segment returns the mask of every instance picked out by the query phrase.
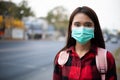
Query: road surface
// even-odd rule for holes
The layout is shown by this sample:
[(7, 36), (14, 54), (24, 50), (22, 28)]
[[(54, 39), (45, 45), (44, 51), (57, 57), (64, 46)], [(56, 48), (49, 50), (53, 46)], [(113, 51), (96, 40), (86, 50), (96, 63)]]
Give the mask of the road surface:
[[(65, 43), (64, 42), (56, 41), (0, 41), (0, 80), (52, 80), (53, 64), (54, 57), (57, 52), (63, 47)], [(118, 43), (111, 43), (109, 42), (105, 45), (107, 45), (107, 49), (112, 52), (113, 51), (118, 47), (120, 46), (120, 42)]]

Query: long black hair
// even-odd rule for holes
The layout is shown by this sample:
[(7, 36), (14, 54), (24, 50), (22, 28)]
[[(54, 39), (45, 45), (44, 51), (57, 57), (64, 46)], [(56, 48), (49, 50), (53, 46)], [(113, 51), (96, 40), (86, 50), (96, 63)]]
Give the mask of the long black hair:
[(87, 15), (94, 23), (94, 29), (95, 27), (94, 34), (94, 38), (91, 39), (91, 44), (95, 45), (102, 48), (105, 48), (105, 44), (101, 29), (98, 18), (96, 14), (91, 8), (84, 6), (83, 7), (79, 7), (74, 10), (70, 17), (68, 28), (67, 39), (66, 44), (64, 48), (62, 50), (66, 49), (72, 46), (75, 46), (76, 42), (76, 40), (71, 37), (71, 26), (75, 15), (79, 13), (83, 13)]
[[(84, 7), (79, 7), (74, 10), (71, 15), (69, 20), (68, 29), (67, 36), (66, 45), (57, 53), (60, 53), (60, 51), (65, 50), (72, 46), (75, 46), (76, 42), (76, 40), (71, 37), (71, 26), (75, 15), (79, 13), (83, 13), (87, 15), (93, 22), (94, 24), (94, 29), (95, 27), (94, 32), (94, 38), (91, 39), (91, 44), (97, 46), (98, 47), (105, 48), (105, 44), (102, 33), (98, 18), (95, 12), (90, 8), (86, 6), (82, 6)], [(57, 54), (54, 61), (54, 63), (57, 57)]]

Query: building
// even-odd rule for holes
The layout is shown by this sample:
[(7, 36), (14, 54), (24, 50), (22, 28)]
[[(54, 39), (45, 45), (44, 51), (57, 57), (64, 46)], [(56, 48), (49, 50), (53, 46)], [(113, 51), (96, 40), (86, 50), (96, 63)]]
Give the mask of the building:
[(41, 18), (27, 17), (22, 19), (24, 20), (23, 21), (25, 25), (26, 29), (25, 33), (26, 35), (26, 39), (52, 39), (56, 36), (54, 36), (55, 32), (54, 26), (47, 24), (49, 23), (45, 20), (47, 19)]

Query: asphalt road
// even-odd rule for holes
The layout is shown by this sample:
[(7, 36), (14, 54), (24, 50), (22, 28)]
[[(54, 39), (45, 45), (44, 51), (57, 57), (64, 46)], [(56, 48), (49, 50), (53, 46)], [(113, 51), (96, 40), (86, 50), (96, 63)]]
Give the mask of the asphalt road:
[(53, 64), (53, 60), (55, 55), (60, 48), (62, 48), (64, 43), (63, 42), (49, 41), (1, 41), (0, 44), (0, 80), (51, 80), (52, 78)]
[[(52, 80), (53, 64), (54, 57), (57, 52), (64, 46), (64, 42), (54, 41), (0, 41), (0, 80)], [(111, 43), (109, 42), (105, 45), (107, 45), (107, 49), (112, 52), (113, 51), (118, 47), (120, 46), (120, 42), (116, 43)]]

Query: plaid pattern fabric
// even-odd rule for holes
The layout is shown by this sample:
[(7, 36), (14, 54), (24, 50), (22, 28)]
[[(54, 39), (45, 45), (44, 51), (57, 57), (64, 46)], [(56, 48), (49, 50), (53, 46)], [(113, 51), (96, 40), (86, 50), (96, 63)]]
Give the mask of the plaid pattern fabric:
[[(69, 50), (71, 50), (69, 54), (70, 54), (69, 57), (68, 61), (62, 66), (58, 64), (58, 61), (59, 53), (57, 54), (55, 58), (54, 67), (53, 80), (101, 80), (101, 76), (96, 66), (96, 64), (95, 57), (97, 53), (97, 48), (98, 47), (92, 46), (89, 52), (85, 54), (82, 58), (79, 58), (79, 57), (76, 52), (75, 53), (74, 47), (70, 47)], [(106, 80), (117, 80), (116, 75), (116, 68), (114, 59), (110, 52), (107, 52), (107, 56), (108, 70), (106, 74)]]

